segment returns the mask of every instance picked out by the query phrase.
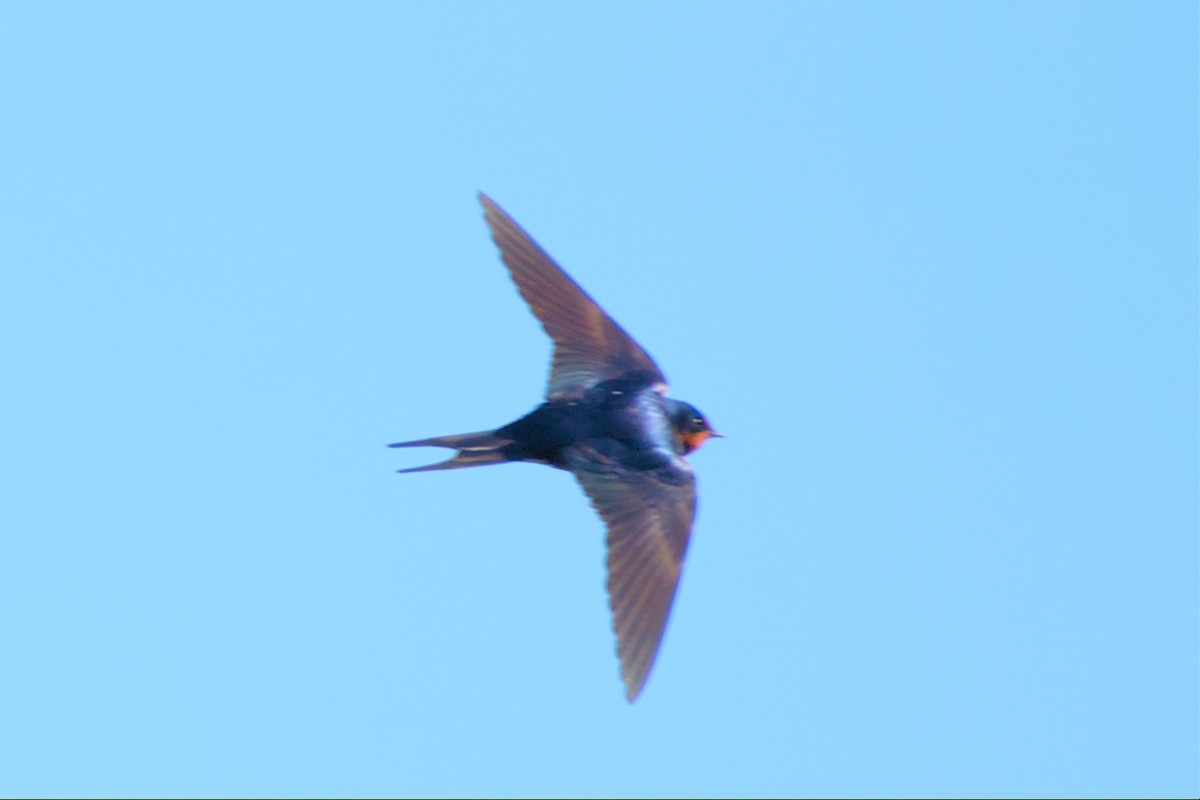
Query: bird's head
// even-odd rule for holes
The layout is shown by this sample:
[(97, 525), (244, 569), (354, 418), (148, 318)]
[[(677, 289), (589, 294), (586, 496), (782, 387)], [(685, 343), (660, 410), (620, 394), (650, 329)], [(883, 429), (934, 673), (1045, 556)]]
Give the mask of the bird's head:
[(691, 453), (700, 447), (707, 439), (715, 437), (719, 438), (723, 435), (714, 430), (707, 419), (699, 410), (687, 403), (681, 401), (669, 400), (671, 408), (670, 416), (672, 425), (682, 444), (684, 454)]

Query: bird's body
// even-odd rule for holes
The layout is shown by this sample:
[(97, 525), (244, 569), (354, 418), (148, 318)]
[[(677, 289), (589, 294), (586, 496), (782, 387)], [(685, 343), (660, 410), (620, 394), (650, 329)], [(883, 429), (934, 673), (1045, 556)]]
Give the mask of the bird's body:
[(608, 527), (608, 587), (627, 698), (632, 702), (641, 690), (657, 652), (681, 572), (695, 512), (695, 480), (690, 466), (682, 457), (716, 434), (702, 414), (689, 404), (665, 396), (666, 380), (651, 358), (491, 200), (481, 194), (487, 220), (516, 285), (556, 344), (546, 401), (528, 415), (495, 430), (401, 442), (392, 447), (441, 446), (459, 451), (447, 461), (400, 472), (442, 470), (518, 461), (542, 463), (574, 473)]
[(562, 469), (571, 470), (577, 454), (591, 451), (628, 469), (649, 469), (676, 465), (676, 459), (694, 449), (672, 422), (673, 415), (697, 413), (691, 407), (663, 396), (651, 387), (626, 380), (611, 380), (593, 387), (578, 400), (546, 401), (529, 414), (494, 431), (455, 435), (395, 444), (391, 447), (436, 446), (453, 447), (462, 451), (461, 455), (444, 462), (399, 471), (405, 473), (483, 465), (482, 457), (488, 456), (487, 463), (522, 461), (541, 463)]

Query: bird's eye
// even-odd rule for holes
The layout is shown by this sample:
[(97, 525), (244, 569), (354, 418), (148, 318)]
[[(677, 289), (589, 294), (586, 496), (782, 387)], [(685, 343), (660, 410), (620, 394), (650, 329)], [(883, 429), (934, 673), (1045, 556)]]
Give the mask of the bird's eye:
[(706, 424), (703, 418), (697, 417), (692, 419), (692, 421), (695, 426), (702, 429), (706, 427)]

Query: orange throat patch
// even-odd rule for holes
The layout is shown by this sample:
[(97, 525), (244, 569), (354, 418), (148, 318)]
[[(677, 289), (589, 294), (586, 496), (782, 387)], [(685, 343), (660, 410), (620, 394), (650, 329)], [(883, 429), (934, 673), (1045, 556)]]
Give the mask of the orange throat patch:
[(706, 431), (684, 434), (680, 436), (684, 446), (685, 454), (693, 452), (698, 449), (701, 445), (713, 435), (713, 431)]

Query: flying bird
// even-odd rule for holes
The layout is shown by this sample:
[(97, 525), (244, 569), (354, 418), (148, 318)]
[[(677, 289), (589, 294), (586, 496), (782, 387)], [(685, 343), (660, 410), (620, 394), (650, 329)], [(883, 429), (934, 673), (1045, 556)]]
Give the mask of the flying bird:
[(688, 403), (666, 397), (666, 378), (651, 357), (503, 210), (481, 192), (480, 198), (492, 236), (517, 288), (554, 344), (545, 402), (524, 417), (494, 430), (436, 437), (397, 443), (390, 447), (447, 447), (458, 451), (449, 461), (398, 471), (404, 473), (461, 468), (520, 461), (544, 464), (572, 472), (607, 526), (607, 586), (626, 698), (631, 704), (641, 692), (657, 654), (681, 574), (696, 511), (696, 480), (685, 457), (717, 434), (703, 414)]

